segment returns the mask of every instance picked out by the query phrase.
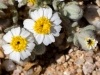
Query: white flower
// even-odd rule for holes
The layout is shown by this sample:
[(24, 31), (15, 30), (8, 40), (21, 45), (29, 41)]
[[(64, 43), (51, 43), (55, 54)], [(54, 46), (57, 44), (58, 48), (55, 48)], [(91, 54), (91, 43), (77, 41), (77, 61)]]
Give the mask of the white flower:
[(23, 25), (24, 23), (24, 28), (28, 29), (29, 31), (33, 33), (34, 36), (37, 43), (39, 44), (44, 43), (45, 45), (49, 45), (50, 43), (55, 42), (55, 40), (54, 36), (57, 36), (55, 37), (59, 36), (59, 33), (62, 27), (60, 25), (61, 21), (62, 22), (59, 17), (57, 12), (56, 14), (55, 12), (52, 16), (52, 9), (50, 8), (41, 8), (37, 10), (35, 10), (35, 11), (30, 13), (30, 15), (32, 19), (28, 19), (24, 20)]
[(86, 47), (90, 50), (95, 48), (98, 42), (98, 41), (95, 40), (95, 39), (87, 37), (88, 38), (85, 38)]
[(23, 1), (21, 0), (15, 0), (18, 1), (20, 3)]
[(83, 50), (92, 50), (96, 48), (94, 47), (96, 47), (98, 42), (95, 38), (94, 32), (90, 30), (88, 30), (86, 31), (81, 32), (81, 30), (79, 33), (75, 34), (77, 38), (77, 40), (79, 44)]
[(65, 1), (63, 0), (58, 0), (61, 1)]
[(9, 58), (15, 61), (19, 62), (21, 57), (22, 61), (23, 60), (29, 56), (31, 55), (30, 51), (31, 53), (34, 48), (35, 44), (33, 43), (34, 41), (32, 37), (31, 38), (30, 33), (23, 28), (18, 27), (16, 28), (11, 29), (11, 31), (8, 31), (3, 37), (3, 38), (8, 44), (3, 45), (2, 48), (4, 49), (4, 53), (7, 54), (11, 55), (9, 57)]

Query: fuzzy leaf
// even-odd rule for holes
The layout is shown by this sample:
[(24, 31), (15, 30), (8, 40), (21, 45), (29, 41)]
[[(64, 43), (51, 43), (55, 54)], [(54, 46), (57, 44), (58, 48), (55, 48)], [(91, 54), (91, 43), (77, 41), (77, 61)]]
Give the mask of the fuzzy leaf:
[(54, 9), (57, 10), (58, 9), (57, 6), (57, 1), (54, 0), (52, 4)]
[(12, 20), (13, 18), (13, 23), (16, 23), (18, 20), (18, 15), (17, 10), (14, 10), (13, 16)]
[(77, 41), (77, 36), (74, 36), (73, 40), (73, 44), (76, 46), (79, 46), (78, 39)]
[(15, 0), (6, 0), (8, 1), (8, 5), (14, 5)]
[(76, 27), (78, 24), (79, 23), (75, 22), (72, 24), (72, 27)]
[(41, 45), (36, 45), (34, 50), (33, 51), (35, 54), (40, 55), (41, 55), (45, 52), (46, 48), (44, 44), (39, 44)]
[(96, 30), (95, 26), (91, 25), (89, 25), (85, 27), (82, 29), (82, 32), (88, 30)]
[(67, 11), (63, 11), (64, 16), (67, 16)]
[(73, 36), (69, 36), (67, 39), (67, 42), (72, 42), (73, 40)]
[(8, 7), (0, 1), (0, 9), (6, 9)]
[(22, 0), (23, 4), (25, 5), (27, 2), (27, 0)]

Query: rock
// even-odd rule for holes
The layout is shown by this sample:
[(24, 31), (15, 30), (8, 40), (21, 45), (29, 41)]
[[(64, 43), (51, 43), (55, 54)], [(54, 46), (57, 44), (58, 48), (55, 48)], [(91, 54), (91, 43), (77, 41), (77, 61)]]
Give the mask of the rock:
[(40, 75), (41, 70), (42, 72), (42, 68), (39, 64), (36, 69), (37, 70), (35, 70), (33, 75)]
[(67, 55), (65, 55), (66, 59), (67, 62), (70, 57)]
[(96, 4), (100, 7), (100, 0), (96, 0)]
[(87, 75), (93, 72), (93, 71), (95, 67), (95, 65), (89, 62), (85, 62), (85, 64), (83, 66), (83, 71), (85, 75)]
[(0, 48), (0, 58), (4, 58), (4, 54), (2, 48)]
[(77, 59), (76, 58), (75, 65), (79, 66), (83, 65), (85, 60), (83, 59), (79, 59), (81, 58)]
[(34, 65), (36, 65), (36, 63), (33, 63), (27, 62), (25, 66), (24, 65), (24, 70), (28, 70)]
[(65, 61), (66, 60), (64, 55), (60, 54), (58, 55), (57, 55), (55, 59), (58, 64), (64, 63)]
[(89, 23), (95, 26), (99, 29), (100, 29), (100, 17), (97, 11), (99, 8), (99, 7), (95, 5), (89, 4), (86, 9), (84, 15), (84, 16)]
[(16, 69), (16, 67), (12, 60), (5, 60), (2, 65), (3, 68), (7, 71), (12, 71)]
[(20, 74), (22, 71), (22, 67), (17, 65), (16, 69), (14, 70), (12, 75), (20, 75)]
[(70, 49), (68, 53), (70, 53), (74, 51), (73, 49)]
[(94, 71), (93, 70), (92, 75), (98, 75), (97, 72), (98, 71)]
[(34, 74), (33, 69), (34, 68), (32, 68), (28, 70), (27, 73), (29, 75), (30, 75)]
[(100, 61), (96, 61), (98, 62), (95, 62), (95, 64), (99, 69), (100, 67)]
[(70, 71), (67, 69), (64, 71), (64, 75), (71, 75)]

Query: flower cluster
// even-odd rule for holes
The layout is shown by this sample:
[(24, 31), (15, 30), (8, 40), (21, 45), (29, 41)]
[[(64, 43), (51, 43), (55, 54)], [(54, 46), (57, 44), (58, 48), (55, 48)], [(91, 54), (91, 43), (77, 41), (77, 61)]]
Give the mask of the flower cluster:
[(23, 60), (29, 56), (31, 55), (31, 53), (35, 46), (34, 41), (35, 39), (35, 43), (38, 45), (43, 43), (44, 45), (48, 45), (52, 43), (53, 42), (55, 42), (55, 37), (59, 36), (59, 33), (61, 29), (62, 28), (60, 24), (61, 22), (60, 18), (58, 14), (58, 13), (51, 14), (53, 13), (53, 12), (51, 8), (39, 8), (39, 9), (34, 11), (30, 13), (32, 19), (25, 19), (23, 23), (24, 24), (24, 28), (19, 28), (21, 27), (14, 28), (9, 31), (5, 34), (3, 38), (4, 38), (4, 40), (8, 43), (2, 46), (4, 50), (5, 55), (6, 54), (10, 54), (10, 59), (14, 60), (15, 61), (20, 61), (20, 57)]
[[(75, 1), (70, 2), (63, 0), (11, 0), (7, 2), (9, 3), (7, 4), (6, 4), (0, 1), (0, 14), (1, 12), (0, 17), (1, 17), (3, 13), (3, 18), (5, 17), (4, 14), (6, 15), (2, 9), (8, 9), (7, 11), (10, 9), (10, 13), (11, 20), (13, 23), (11, 27), (7, 26), (8, 28), (3, 27), (5, 34), (3, 37), (3, 38), (6, 42), (6, 44), (3, 44), (2, 47), (4, 51), (5, 54), (8, 54), (9, 58), (13, 60), (18, 62), (27, 58), (30, 57), (34, 58), (36, 54), (37, 55), (40, 55), (44, 53), (46, 48), (45, 46), (47, 46), (51, 44), (52, 43), (54, 43), (55, 46), (56, 37), (60, 38), (59, 37), (60, 33), (64, 33), (65, 36), (68, 36), (63, 39), (67, 38), (67, 41), (61, 40), (63, 44), (63, 42), (69, 43), (67, 42), (73, 42), (70, 44), (72, 44), (84, 50), (94, 50), (97, 45), (98, 41), (96, 37), (95, 32), (99, 31), (99, 23), (100, 19), (97, 17), (94, 18), (94, 15), (91, 19), (90, 17), (94, 14), (91, 14), (87, 16), (87, 13), (90, 13), (90, 8), (91, 10), (92, 6), (87, 8), (89, 11), (83, 12), (87, 10), (83, 10), (84, 6), (82, 7), (81, 8), (81, 4)], [(79, 25), (78, 26), (78, 22), (80, 24), (82, 18), (83, 19), (83, 21), (85, 17), (89, 23), (92, 24), (94, 25), (89, 25), (86, 26), (87, 23), (85, 24)], [(83, 25), (86, 27), (80, 27)], [(98, 12), (99, 15), (99, 9), (97, 12)], [(8, 16), (9, 14), (7, 14), (7, 18)], [(81, 17), (83, 17), (84, 14), (84, 18)], [(6, 25), (5, 23), (4, 27)], [(97, 26), (97, 31), (96, 29)], [(100, 36), (100, 31), (99, 34)], [(25, 13), (24, 11), (25, 9)], [(61, 30), (62, 28), (62, 32)], [(10, 5), (10, 8), (9, 7)], [(27, 14), (29, 15), (26, 15)]]

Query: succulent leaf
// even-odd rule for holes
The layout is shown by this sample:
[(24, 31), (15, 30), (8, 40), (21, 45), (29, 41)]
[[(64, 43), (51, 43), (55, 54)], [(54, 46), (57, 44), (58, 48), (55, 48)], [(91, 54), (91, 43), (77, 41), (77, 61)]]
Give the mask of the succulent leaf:
[(41, 45), (36, 45), (34, 50), (32, 51), (37, 55), (42, 55), (46, 50), (46, 48), (44, 44), (39, 44)]

